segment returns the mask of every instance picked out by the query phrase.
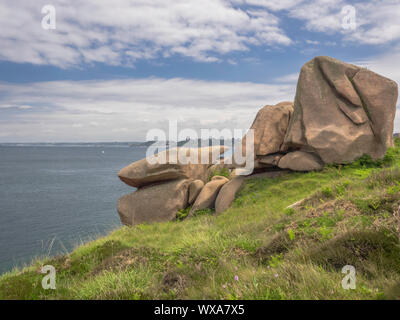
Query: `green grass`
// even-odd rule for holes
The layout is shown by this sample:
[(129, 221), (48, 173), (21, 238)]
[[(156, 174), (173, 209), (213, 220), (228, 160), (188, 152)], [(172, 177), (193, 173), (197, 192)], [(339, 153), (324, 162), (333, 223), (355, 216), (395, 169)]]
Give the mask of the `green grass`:
[[(400, 299), (400, 245), (399, 241), (400, 169), (400, 147), (396, 146), (382, 161), (374, 161), (365, 157), (349, 165), (327, 166), (321, 172), (293, 173), (274, 179), (257, 178), (246, 180), (245, 185), (229, 210), (217, 216), (208, 211), (201, 212), (191, 219), (184, 219), (188, 211), (182, 210), (174, 222), (140, 225), (132, 228), (122, 227), (107, 236), (78, 247), (69, 255), (35, 260), (29, 267), (0, 276), (0, 299)], [(48, 263), (57, 269), (57, 290), (44, 290), (41, 286), (43, 275), (38, 271)], [(344, 290), (340, 284), (344, 276), (340, 270), (347, 264), (356, 267), (356, 290)], [(301, 205), (291, 209), (285, 207), (305, 198)]]

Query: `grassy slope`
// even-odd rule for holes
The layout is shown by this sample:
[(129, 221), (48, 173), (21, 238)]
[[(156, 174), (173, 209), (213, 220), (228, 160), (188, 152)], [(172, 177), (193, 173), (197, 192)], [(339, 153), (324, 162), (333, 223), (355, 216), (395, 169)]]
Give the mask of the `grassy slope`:
[[(247, 181), (231, 209), (218, 216), (204, 214), (188, 220), (118, 229), (108, 236), (79, 247), (67, 256), (39, 260), (23, 270), (16, 270), (0, 277), (0, 299), (386, 299), (400, 298), (400, 248), (397, 228), (399, 221), (397, 209), (400, 202), (400, 147), (397, 141), (397, 147), (389, 152), (389, 161), (382, 165), (365, 161), (359, 161), (351, 165), (339, 167), (326, 167), (322, 172), (295, 173), (276, 179), (252, 179)], [(43, 290), (40, 285), (43, 275), (38, 272), (42, 265), (53, 264), (57, 270), (57, 290)], [(344, 290), (341, 285), (342, 275), (341, 270), (346, 264), (355, 265), (357, 273), (357, 288), (353, 290)], [(294, 210), (285, 209), (288, 205), (307, 197), (307, 201), (301, 207)]]

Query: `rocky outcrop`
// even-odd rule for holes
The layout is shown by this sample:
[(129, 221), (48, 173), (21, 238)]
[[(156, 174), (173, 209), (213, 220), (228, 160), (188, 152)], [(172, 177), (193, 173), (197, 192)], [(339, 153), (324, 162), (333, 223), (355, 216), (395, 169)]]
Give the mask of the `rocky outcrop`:
[(174, 219), (178, 211), (187, 207), (188, 203), (188, 191), (190, 180), (186, 179), (181, 179), (162, 183), (141, 188), (130, 194), (124, 196), (119, 199), (117, 209), (122, 223), (126, 225), (131, 226), (147, 222), (147, 223), (169, 221)]
[[(375, 159), (383, 158), (388, 147), (393, 146), (393, 127), (398, 91), (397, 83), (364, 68), (342, 62), (329, 57), (317, 57), (302, 66), (298, 82), (294, 104), (287, 102), (283, 102), (273, 106), (266, 106), (259, 111), (251, 127), (254, 131), (254, 169), (258, 171), (268, 170), (275, 167), (297, 171), (321, 170), (325, 164), (342, 164), (354, 161), (364, 155), (368, 155)], [(242, 146), (243, 150), (246, 141), (247, 136), (243, 138)], [(236, 169), (244, 166), (234, 165)]]
[[(198, 179), (206, 182), (208, 178), (208, 169), (219, 156), (227, 150), (228, 147), (220, 146), (215, 147), (193, 148), (176, 148), (161, 152), (148, 159), (148, 158), (135, 162), (121, 170), (118, 175), (121, 180), (132, 187), (141, 187), (158, 182), (179, 179)], [(194, 161), (182, 161), (179, 159), (189, 159), (190, 156), (193, 156)], [(203, 160), (208, 158), (208, 162)]]
[[(219, 158), (221, 154), (228, 149), (223, 146), (216, 147), (192, 148), (177, 148), (161, 152), (155, 155), (151, 158), (146, 158), (139, 161), (135, 162), (121, 170), (118, 175), (121, 180), (130, 186), (139, 188), (134, 192), (120, 198), (118, 204), (118, 211), (122, 223), (130, 226), (146, 222), (156, 222), (167, 221), (175, 219), (177, 211), (187, 208), (188, 205), (193, 203), (199, 194), (209, 176), (209, 169)], [(158, 162), (153, 160), (158, 158)]]
[(324, 163), (344, 163), (353, 161), (366, 153), (374, 159), (383, 158), (387, 148), (393, 145), (393, 123), (395, 114), (398, 91), (396, 83), (371, 71), (327, 57), (316, 57), (302, 67), (298, 82), (294, 106), (294, 111), (285, 138), (284, 145), (286, 149), (295, 149), (314, 153), (319, 156)]
[[(251, 128), (254, 132), (254, 171), (245, 164), (239, 165), (239, 159), (218, 159), (220, 155), (228, 149), (222, 146), (195, 149), (189, 148), (177, 148), (172, 150), (175, 157), (164, 151), (154, 156), (165, 160), (161, 163), (144, 159), (123, 168), (119, 173), (119, 178), (128, 185), (140, 188), (135, 192), (121, 198), (118, 204), (118, 210), (123, 224), (132, 225), (144, 222), (167, 221), (174, 219), (177, 211), (193, 204), (189, 217), (197, 210), (215, 207), (217, 214), (229, 208), (242, 184), (247, 178), (242, 176), (251, 174), (252, 178), (264, 178), (268, 179), (281, 176), (289, 171), (306, 171), (321, 170), (325, 164), (341, 164), (353, 161), (366, 154), (375, 159), (383, 158), (388, 147), (393, 146), (393, 127), (398, 91), (397, 83), (371, 71), (327, 57), (317, 57), (302, 66), (299, 78), (294, 102), (282, 102), (275, 105), (267, 105), (258, 112)], [(221, 176), (215, 176), (208, 182), (209, 177), (223, 169), (230, 169), (231, 181)], [(250, 135), (246, 135), (242, 140), (243, 158)], [(186, 160), (192, 154), (191, 160), (182, 162), (181, 155)], [(234, 158), (241, 154), (233, 150)], [(210, 161), (204, 165), (205, 157)]]

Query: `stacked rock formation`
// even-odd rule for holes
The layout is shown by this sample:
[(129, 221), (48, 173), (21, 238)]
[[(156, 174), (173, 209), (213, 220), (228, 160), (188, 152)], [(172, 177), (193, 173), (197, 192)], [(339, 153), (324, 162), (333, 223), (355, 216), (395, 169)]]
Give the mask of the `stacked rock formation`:
[[(388, 147), (393, 146), (393, 131), (398, 93), (397, 83), (364, 68), (359, 67), (328, 57), (316, 57), (303, 66), (300, 73), (294, 102), (282, 102), (275, 105), (267, 105), (259, 111), (251, 127), (254, 131), (254, 156), (255, 172), (283, 170), (303, 171), (320, 170), (326, 164), (344, 164), (355, 160), (364, 155), (368, 155), (375, 159), (383, 158)], [(233, 165), (221, 160), (213, 168), (227, 168), (231, 170), (232, 180), (218, 176), (208, 181), (211, 165), (187, 164), (174, 164), (167, 158), (166, 164), (150, 165), (146, 159), (140, 160), (121, 170), (119, 176), (121, 180), (131, 186), (140, 188), (136, 191), (119, 199), (118, 210), (122, 223), (132, 225), (144, 222), (169, 221), (175, 218), (177, 211), (191, 205), (190, 217), (196, 210), (213, 207), (218, 214), (229, 208), (246, 177), (235, 175), (240, 168), (232, 158)], [(222, 147), (201, 149), (211, 155), (214, 151), (221, 155), (226, 149)], [(245, 150), (246, 136), (242, 140), (242, 149)], [(191, 152), (183, 148), (179, 152)], [(270, 176), (275, 176), (272, 171)]]
[(302, 67), (299, 77), (294, 104), (287, 102), (280, 103), (274, 106), (266, 106), (259, 111), (252, 126), (255, 134), (255, 160), (256, 168), (271, 166), (298, 171), (320, 170), (324, 164), (341, 164), (351, 162), (364, 155), (369, 155), (374, 159), (383, 158), (388, 147), (393, 146), (393, 130), (398, 92), (397, 84), (393, 81), (364, 68), (359, 67), (328, 57), (316, 57)]
[[(216, 192), (211, 186), (215, 181), (208, 182), (211, 166), (227, 148), (222, 146), (193, 149), (194, 148), (177, 148), (162, 152), (156, 155), (151, 159), (146, 158), (136, 162), (122, 169), (118, 174), (119, 178), (128, 185), (139, 189), (132, 193), (121, 197), (118, 202), (118, 211), (122, 223), (126, 225), (135, 225), (146, 222), (159, 222), (173, 220), (179, 210), (187, 208), (192, 203), (200, 209), (214, 207)], [(179, 154), (187, 156), (185, 161), (180, 161)], [(196, 161), (189, 161), (194, 153)], [(225, 180), (221, 180), (218, 185), (222, 186)], [(155, 158), (164, 160), (156, 162)], [(170, 159), (173, 155), (174, 160)]]

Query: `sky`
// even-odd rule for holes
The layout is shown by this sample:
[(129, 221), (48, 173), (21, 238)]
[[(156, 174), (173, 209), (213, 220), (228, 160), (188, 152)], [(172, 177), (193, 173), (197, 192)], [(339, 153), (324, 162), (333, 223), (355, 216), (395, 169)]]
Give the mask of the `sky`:
[[(265, 105), (294, 100), (298, 74), (302, 65), (316, 56), (325, 55), (366, 67), (400, 83), (400, 0), (362, 1), (322, 0), (89, 0), (82, 1), (73, 0), (0, 0), (0, 142), (79, 142), (144, 141), (149, 130), (156, 129), (168, 130), (169, 119), (178, 121), (178, 129), (248, 129), (258, 110)], [(400, 117), (398, 112), (395, 121), (395, 132), (400, 131)]]

